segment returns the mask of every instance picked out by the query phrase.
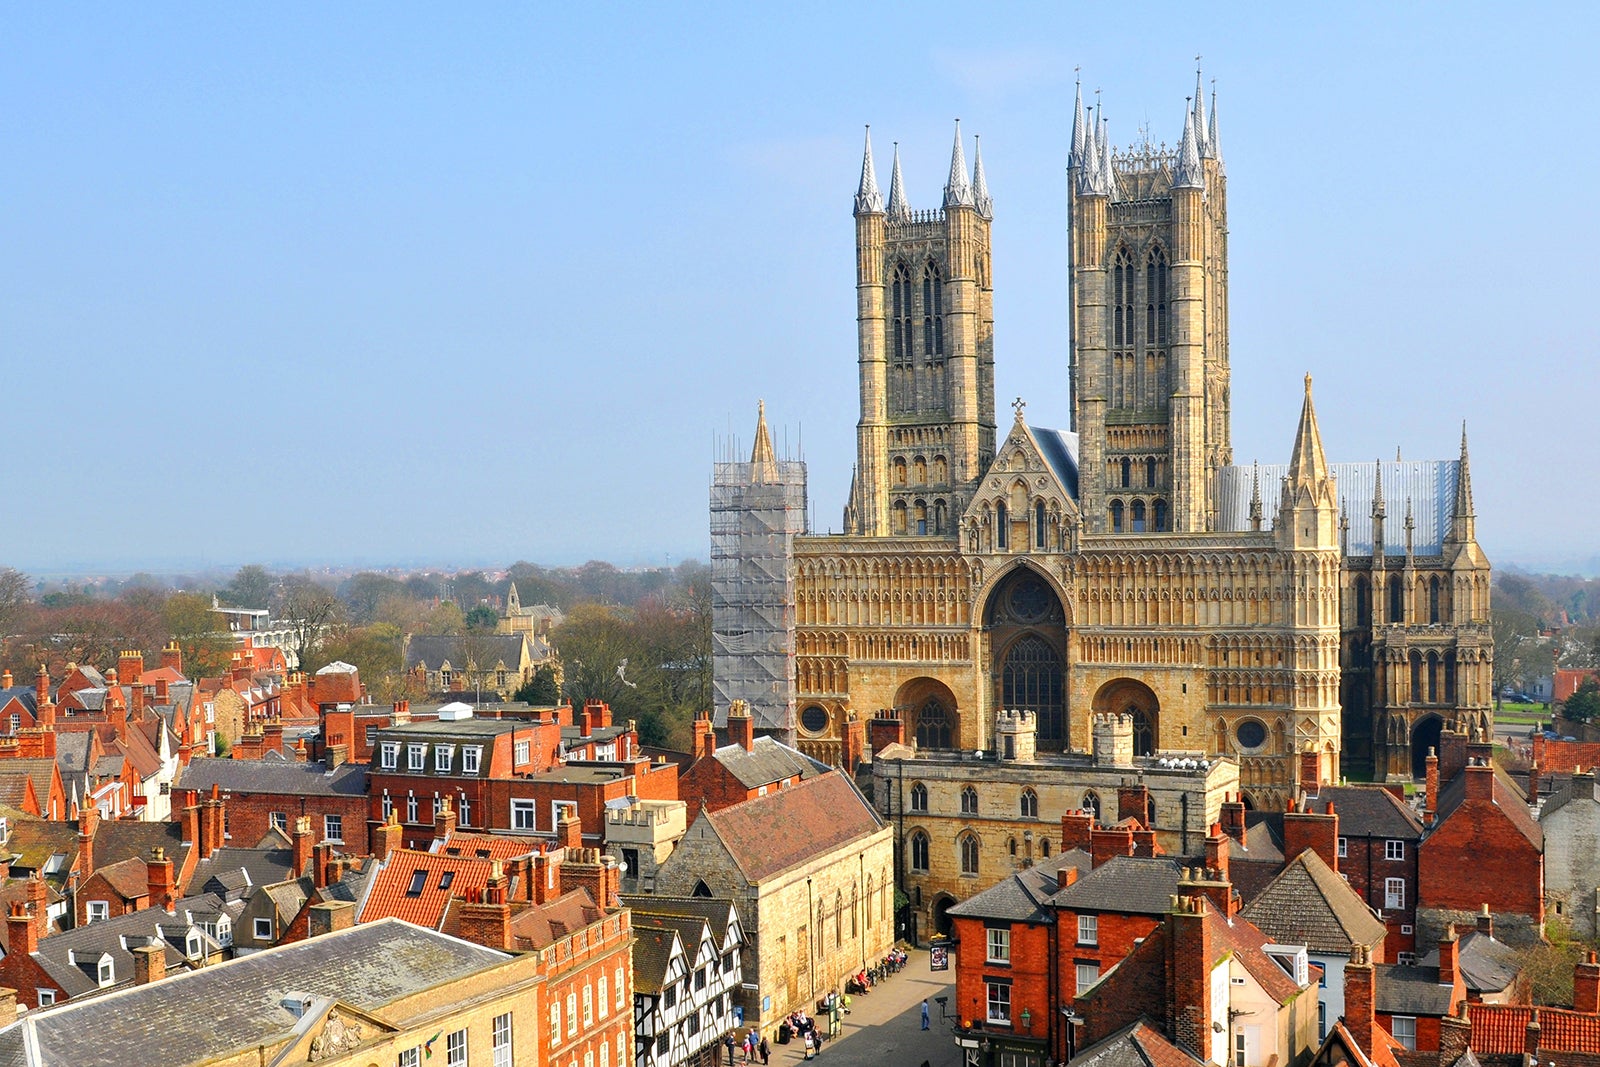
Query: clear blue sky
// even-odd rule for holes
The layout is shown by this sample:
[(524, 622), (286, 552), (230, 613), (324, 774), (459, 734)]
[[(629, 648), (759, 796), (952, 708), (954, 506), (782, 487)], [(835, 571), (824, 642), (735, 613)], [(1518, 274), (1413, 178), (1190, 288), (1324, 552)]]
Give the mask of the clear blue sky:
[(805, 442), (817, 526), (837, 527), (849, 479), (856, 411), (852, 200), (863, 124), (871, 122), (885, 184), (891, 141), (899, 140), (913, 206), (936, 206), (956, 117), (982, 140), (994, 207), (998, 395), (1027, 397), (1030, 422), (1066, 426), (1064, 179), (1074, 67), (1102, 94), (1114, 141), (1177, 139), (1198, 52), (1218, 84), (1230, 196), (1234, 436), (1239, 460), (1287, 458), (1304, 370), (1312, 371), (1330, 458), (1455, 456), (1461, 419), (1470, 421), (1480, 536), (1495, 562), (1580, 560), (1600, 554), (1594, 273), (1600, 156), (1594, 105), (1594, 7), (1350, 6), (1175, 4), (1102, 23), (1081, 5), (546, 5), (21, 5), (7, 11), (0, 44), (0, 338), (5, 357), (8, 520), (0, 531), (0, 561), (37, 570), (223, 565), (254, 560), (344, 562), (656, 561), (706, 553), (706, 492), (715, 434), (749, 443), (757, 397), (765, 397), (780, 444)]

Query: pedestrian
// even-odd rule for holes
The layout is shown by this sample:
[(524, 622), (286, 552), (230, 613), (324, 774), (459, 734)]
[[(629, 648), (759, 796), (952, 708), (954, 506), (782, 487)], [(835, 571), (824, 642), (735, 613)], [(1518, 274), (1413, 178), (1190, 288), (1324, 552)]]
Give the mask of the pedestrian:
[(770, 1046), (764, 1034), (759, 1042), (759, 1050), (761, 1061), (764, 1066), (770, 1064)]
[(921, 1030), (926, 1031), (930, 1029), (930, 1013), (927, 999), (925, 997), (921, 1003)]
[(734, 1067), (735, 1061), (735, 1042), (731, 1032), (724, 1036), (724, 1044), (727, 1051), (728, 1063), (729, 1067)]

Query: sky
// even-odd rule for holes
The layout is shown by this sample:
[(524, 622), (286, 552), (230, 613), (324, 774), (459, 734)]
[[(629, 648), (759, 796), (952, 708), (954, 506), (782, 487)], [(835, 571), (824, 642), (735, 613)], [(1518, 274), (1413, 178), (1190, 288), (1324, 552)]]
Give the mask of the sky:
[(882, 184), (897, 141), (913, 208), (938, 206), (956, 118), (982, 145), (993, 207), (997, 396), (1026, 398), (1030, 423), (1067, 427), (1065, 173), (1076, 68), (1088, 96), (1099, 90), (1114, 142), (1178, 141), (1198, 55), (1217, 88), (1229, 200), (1231, 350), (1235, 460), (1286, 461), (1309, 371), (1329, 459), (1453, 458), (1468, 423), (1480, 541), (1495, 564), (1600, 569), (1594, 256), (1600, 211), (1592, 45), (1600, 20), (1592, 6), (1145, 4), (1130, 18), (1098, 18), (1104, 6), (929, 4), (26, 5), (9, 9), (0, 32), (0, 328), (10, 515), (0, 529), (0, 562), (36, 573), (279, 564), (661, 563), (706, 555), (710, 466), (727, 446), (747, 451), (762, 398), (779, 447), (808, 460), (814, 530), (838, 529), (853, 462), (857, 407), (852, 203), (865, 124), (871, 124)]

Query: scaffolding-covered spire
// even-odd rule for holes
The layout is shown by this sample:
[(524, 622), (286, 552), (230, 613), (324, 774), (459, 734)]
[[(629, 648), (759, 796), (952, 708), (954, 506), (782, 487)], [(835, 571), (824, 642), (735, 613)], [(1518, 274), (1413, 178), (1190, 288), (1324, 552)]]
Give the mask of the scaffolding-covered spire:
[(902, 221), (910, 218), (911, 211), (905, 194), (897, 142), (895, 142), (893, 157), (890, 191), (887, 212), (890, 217)]
[(980, 139), (975, 135), (975, 146), (972, 185), (972, 196), (974, 204), (979, 214), (986, 219), (992, 218), (992, 199), (989, 193), (982, 159)]
[(955, 123), (955, 134), (948, 180), (944, 192), (944, 206), (947, 208), (955, 206), (973, 206), (973, 194), (964, 157), (958, 118)]
[(1106, 196), (1113, 196), (1115, 192), (1115, 178), (1109, 138), (1109, 119), (1101, 118), (1098, 125), (1097, 161), (1100, 167), (1100, 186)]
[(858, 215), (883, 213), (884, 201), (877, 183), (873, 159), (869, 124), (866, 128), (864, 153), (860, 181), (856, 196), (854, 213)]
[(1204, 188), (1204, 182), (1194, 120), (1195, 114), (1192, 109), (1186, 108), (1183, 134), (1173, 179), (1173, 188)]
[(1382, 470), (1382, 461), (1375, 461), (1375, 484), (1372, 505), (1372, 515), (1376, 518), (1383, 518), (1386, 514), (1386, 507), (1383, 489)]
[(758, 421), (751, 459), (751, 484), (776, 484), (779, 479), (779, 470), (764, 412), (764, 400), (758, 400)]

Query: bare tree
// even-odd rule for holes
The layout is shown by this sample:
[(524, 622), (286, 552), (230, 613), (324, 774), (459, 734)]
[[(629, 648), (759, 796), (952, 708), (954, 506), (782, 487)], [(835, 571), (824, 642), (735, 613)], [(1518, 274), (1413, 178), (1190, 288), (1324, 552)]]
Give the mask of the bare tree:
[(311, 654), (323, 638), (327, 628), (341, 617), (343, 606), (334, 593), (303, 575), (285, 577), (279, 594), (276, 615), (292, 633), (291, 648), (300, 664), (308, 662)]
[(0, 567), (0, 637), (11, 634), (31, 601), (32, 584), (27, 576), (13, 567)]

